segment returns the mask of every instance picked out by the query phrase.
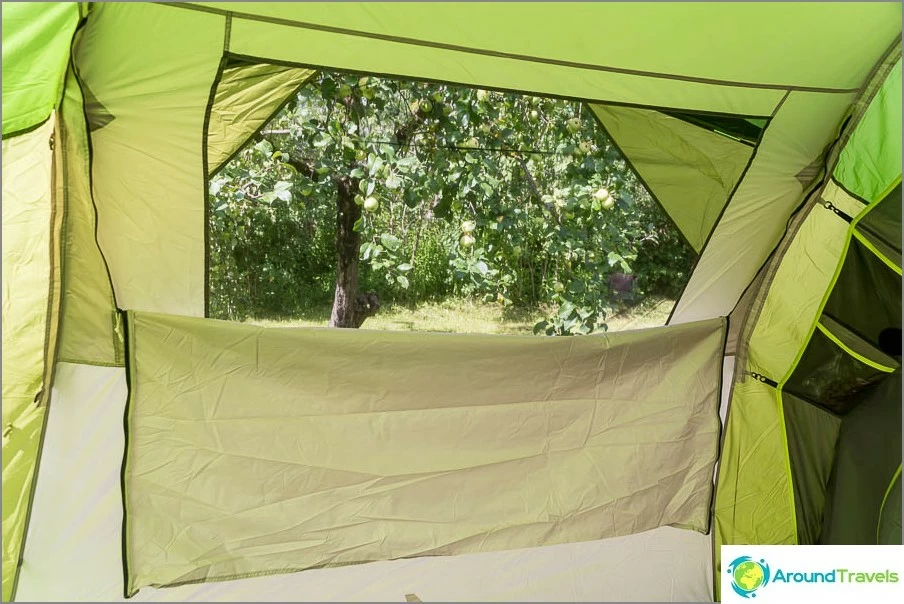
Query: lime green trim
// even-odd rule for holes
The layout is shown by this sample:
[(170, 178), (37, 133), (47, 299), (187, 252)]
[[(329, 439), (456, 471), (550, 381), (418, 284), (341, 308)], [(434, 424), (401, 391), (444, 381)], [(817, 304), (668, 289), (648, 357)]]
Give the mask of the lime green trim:
[(884, 510), (889, 495), (892, 489), (902, 472), (902, 466), (900, 463), (896, 470), (889, 483), (883, 498), (880, 508), (879, 518), (878, 518), (876, 535), (878, 544), (880, 537), (879, 533), (880, 531), (881, 523)]
[(817, 328), (827, 337), (831, 340), (843, 350), (851, 356), (863, 363), (878, 370), (889, 373), (895, 372), (896, 368), (883, 365), (864, 356), (858, 353), (849, 347), (833, 334), (821, 323), (817, 321)]
[(854, 237), (867, 248), (885, 264), (897, 273), (899, 276), (902, 275), (902, 269), (898, 266), (881, 252), (863, 235), (855, 229), (853, 233)]

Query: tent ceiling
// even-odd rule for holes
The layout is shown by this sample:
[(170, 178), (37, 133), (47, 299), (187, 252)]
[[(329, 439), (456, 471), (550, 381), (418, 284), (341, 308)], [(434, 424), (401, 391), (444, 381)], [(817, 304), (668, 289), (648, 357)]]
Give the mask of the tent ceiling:
[(873, 63), (865, 57), (878, 57), (900, 29), (900, 8), (893, 3), (778, 3), (765, 6), (755, 3), (497, 3), (306, 3), (302, 6), (289, 3), (211, 3), (195, 3), (198, 8), (229, 12), (238, 20), (262, 19), (335, 35), (342, 31), (369, 41), (376, 48), (392, 39), (408, 47), (443, 45), (461, 61), (485, 53), (582, 66), (586, 71), (607, 70), (677, 78), (779, 87), (858, 89)]

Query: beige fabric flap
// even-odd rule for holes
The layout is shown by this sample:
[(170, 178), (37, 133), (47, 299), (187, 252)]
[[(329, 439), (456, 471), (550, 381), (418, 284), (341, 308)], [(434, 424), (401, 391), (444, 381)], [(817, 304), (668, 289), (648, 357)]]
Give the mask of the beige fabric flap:
[(718, 407), (724, 327), (722, 319), (616, 334), (566, 338), (398, 333), (351, 330), (266, 328), (195, 318), (129, 313), (130, 395), (125, 483), (128, 593), (144, 586), (215, 580), (395, 558), (499, 550), (625, 535), (671, 524), (706, 532), (719, 429)]

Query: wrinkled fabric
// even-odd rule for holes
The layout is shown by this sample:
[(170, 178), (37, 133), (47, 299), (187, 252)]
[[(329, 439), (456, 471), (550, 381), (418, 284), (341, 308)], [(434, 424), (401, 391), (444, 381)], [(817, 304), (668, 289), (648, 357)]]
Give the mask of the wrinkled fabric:
[(52, 195), (52, 154), (50, 142), (54, 125), (52, 119), (37, 129), (2, 141), (2, 501), (2, 534), (3, 540), (2, 589), (3, 601), (9, 601), (25, 528), (45, 408), (40, 402), (49, 360), (45, 358), (51, 336), (49, 326), (50, 298), (57, 275), (51, 254), (55, 231)]
[(670, 524), (706, 532), (719, 429), (718, 413), (724, 319), (678, 326), (579, 338), (421, 334), (320, 329), (270, 329), (218, 321), (129, 312), (130, 395), (125, 483), (128, 592), (147, 585), (160, 586), (396, 558), (500, 550), (626, 535)]
[(75, 2), (10, 2), (2, 4), (2, 67), (3, 75), (2, 98), (3, 115), (2, 120), (2, 133), (4, 137), (17, 132), (36, 127), (47, 120), (58, 102), (63, 76), (68, 62), (72, 35), (79, 20), (79, 4)]
[(263, 126), (287, 99), (314, 74), (314, 70), (261, 63), (225, 68), (217, 85), (213, 104), (210, 111), (207, 135), (207, 165), (209, 174), (215, 173), (242, 147), (259, 127)]
[(722, 135), (654, 110), (591, 104), (591, 108), (628, 161), (696, 252), (700, 252), (737, 183), (754, 150), (754, 148)]

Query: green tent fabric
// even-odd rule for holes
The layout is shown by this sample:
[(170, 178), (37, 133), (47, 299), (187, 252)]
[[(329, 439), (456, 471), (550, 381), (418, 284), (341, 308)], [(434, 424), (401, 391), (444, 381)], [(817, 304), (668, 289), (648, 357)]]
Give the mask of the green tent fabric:
[(59, 239), (60, 215), (55, 207), (52, 195), (52, 157), (50, 146), (54, 123), (49, 120), (37, 129), (3, 141), (2, 270), (3, 275), (2, 352), (3, 498), (2, 530), (3, 534), (3, 599), (8, 600), (13, 588), (26, 526), (49, 393), (49, 383), (53, 368), (59, 293)]
[(728, 201), (753, 153), (754, 148), (720, 134), (658, 111), (611, 106), (591, 105), (591, 108), (649, 190), (657, 199), (696, 252), (700, 252)]
[(262, 126), (290, 99), (292, 94), (313, 75), (314, 70), (267, 64), (241, 64), (224, 67), (219, 79), (215, 84), (215, 90), (207, 130), (207, 156), (208, 173), (213, 174), (229, 161), (234, 154), (243, 147), (252, 134)]
[[(858, 447), (873, 426), (893, 431), (900, 424), (887, 400), (901, 369), (882, 334), (901, 325), (901, 6), (893, 3), (210, 3), (3, 3), (3, 599), (117, 600), (141, 587), (141, 599), (377, 599), (470, 600), (490, 593), (500, 599), (712, 599), (722, 544), (900, 543), (900, 459), (892, 450)], [(319, 69), (415, 79), (572, 99), (591, 109), (699, 256), (666, 328), (597, 338), (535, 339), (266, 330), (205, 319), (209, 268), (206, 256), (209, 179)], [(344, 499), (336, 477), (377, 473), (408, 520), (445, 513), (459, 492), (470, 498), (448, 522), (407, 522), (404, 529), (372, 490)], [(574, 443), (538, 474), (491, 471), (540, 447), (546, 440)], [(212, 578), (375, 560), (385, 565), (330, 569), (339, 580), (312, 571), (205, 585)], [(423, 494), (423, 482), (392, 482), (411, 464), (434, 464), (424, 470), (442, 487)], [(616, 458), (633, 446), (645, 454), (616, 464), (598, 451), (590, 426), (612, 420), (600, 436)], [(717, 450), (715, 409), (722, 363), (732, 378), (723, 394), (723, 441)], [(292, 529), (293, 487), (320, 515)], [(602, 341), (609, 347), (606, 364), (567, 364)], [(390, 557), (451, 553), (417, 561), (418, 585)], [(584, 406), (548, 394), (565, 385), (583, 388)], [(317, 396), (344, 411), (303, 415), (323, 382)], [(366, 354), (375, 347), (404, 362), (392, 371)], [(277, 463), (304, 469), (304, 480), (280, 482)], [(308, 528), (322, 520), (339, 541), (324, 545)], [(365, 386), (335, 372), (351, 364), (370, 380)], [(724, 355), (724, 317), (731, 315), (733, 358)], [(466, 404), (430, 405), (440, 394), (467, 396)], [(210, 451), (250, 472), (232, 477)], [(493, 375), (468, 366), (468, 359), (483, 359)], [(520, 563), (531, 569), (531, 582), (516, 579)], [(634, 503), (611, 508), (612, 491)], [(719, 460), (711, 514), (712, 463)], [(183, 421), (189, 407), (204, 421)], [(463, 580), (448, 570), (460, 561)], [(476, 379), (455, 378), (466, 367)], [(713, 539), (696, 533), (713, 525)]]
[(201, 319), (129, 313), (130, 384), (125, 482), (125, 542), (130, 595), (145, 585), (174, 585), (418, 555), (449, 555), (626, 535), (670, 524), (707, 532), (711, 482), (718, 440), (718, 404), (725, 320), (573, 339), (508, 336), (420, 334), (324, 329), (262, 328)]
[(80, 4), (72, 2), (33, 3), (29, 2), (9, 2), (2, 5), (2, 58), (3, 76), (2, 99), (3, 110), (2, 129), (3, 137), (32, 128), (46, 121), (57, 104), (62, 86), (63, 75), (68, 61), (71, 36), (79, 20)]
[[(752, 543), (798, 544), (819, 542), (834, 530), (833, 500), (838, 489), (827, 484), (828, 472), (836, 472), (840, 462), (837, 450), (832, 460), (832, 432), (844, 429), (844, 417), (839, 420), (803, 405), (815, 405), (830, 413), (855, 414), (857, 401), (846, 400), (865, 382), (881, 382), (898, 364), (879, 351), (878, 332), (887, 327), (901, 327), (900, 267), (891, 266), (866, 243), (857, 225), (887, 203), (900, 204), (900, 199), (884, 196), (900, 183), (900, 169), (890, 183), (886, 175), (867, 168), (862, 171), (876, 180), (865, 180), (872, 188), (880, 181), (885, 190), (868, 206), (832, 181), (826, 181), (801, 225), (775, 259), (755, 312), (747, 315), (745, 367), (736, 368), (723, 448), (715, 505), (716, 548), (723, 544)], [(900, 46), (896, 44), (880, 62), (870, 84), (864, 88), (870, 102), (857, 104), (849, 130), (838, 136), (844, 146), (832, 156), (839, 162), (850, 148), (861, 148), (860, 165), (870, 166), (875, 147), (858, 143), (861, 130), (876, 129), (875, 121), (887, 123), (899, 105), (884, 101), (898, 85), (895, 74), (900, 65)], [(872, 453), (852, 465), (859, 468), (888, 456)], [(742, 524), (730, 520), (743, 509), (750, 511), (750, 519)], [(820, 422), (800, 420), (804, 415), (818, 416)], [(752, 513), (766, 504), (771, 514)], [(752, 467), (770, 469), (751, 477)], [(875, 215), (895, 217), (896, 213), (885, 210)], [(801, 462), (812, 470), (801, 475)]]
[(901, 114), (897, 109), (901, 104), (902, 87), (901, 74), (902, 65), (899, 59), (864, 116), (861, 124), (856, 130), (842, 152), (834, 171), (833, 176), (850, 191), (868, 202), (877, 201), (880, 194), (885, 193), (896, 177), (900, 176), (902, 160), (900, 139), (897, 135), (902, 129)]

